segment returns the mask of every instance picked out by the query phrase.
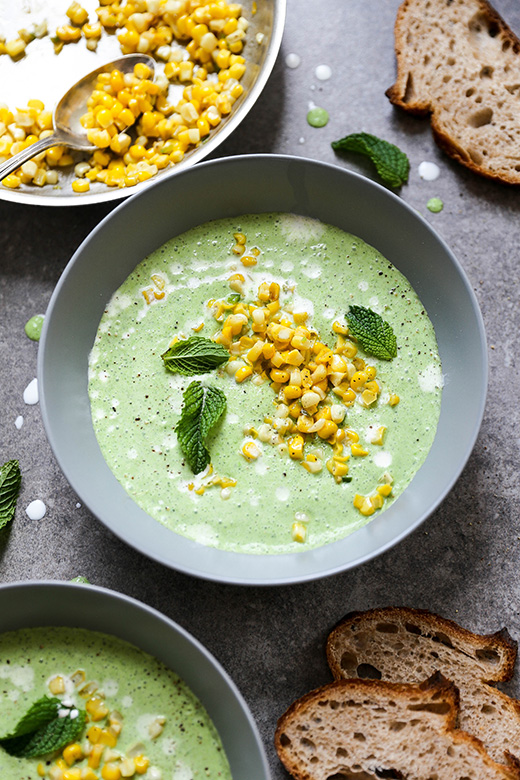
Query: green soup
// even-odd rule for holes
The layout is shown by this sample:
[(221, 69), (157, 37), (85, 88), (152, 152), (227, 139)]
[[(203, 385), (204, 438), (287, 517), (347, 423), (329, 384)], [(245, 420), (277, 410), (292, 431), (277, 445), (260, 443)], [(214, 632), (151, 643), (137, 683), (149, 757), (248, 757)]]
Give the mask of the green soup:
[[(206, 545), (244, 553), (288, 553), (316, 547), (345, 537), (392, 503), (405, 488), (423, 462), (433, 441), (440, 412), (442, 373), (433, 327), (418, 297), (402, 274), (373, 247), (333, 226), (294, 215), (272, 213), (209, 222), (176, 237), (144, 259), (113, 296), (101, 320), (89, 364), (89, 387), (93, 424), (103, 456), (124, 488), (149, 515), (179, 534)], [(239, 383), (236, 371), (247, 364), (247, 354), (204, 376), (186, 377), (166, 371), (161, 357), (173, 339), (197, 335), (216, 339), (226, 322), (218, 318), (218, 306), (237, 303), (257, 305), (260, 285), (278, 285), (280, 310), (311, 331), (320, 342), (334, 349), (343, 331), (349, 304), (370, 308), (392, 326), (397, 339), (397, 357), (383, 361), (365, 354), (359, 346), (355, 361), (362, 359), (376, 376), (377, 399), (367, 406), (358, 396), (353, 404), (330, 392), (321, 405), (346, 416), (339, 426), (358, 438), (357, 447), (346, 447), (348, 476), (335, 480), (329, 467), (335, 448), (317, 435), (305, 435), (305, 451), (321, 459), (323, 467), (314, 474), (289, 455), (289, 434), (279, 437), (287, 423), (280, 423), (275, 402), (284, 391), (254, 374)], [(207, 439), (212, 471), (194, 476), (181, 452), (174, 429), (181, 413), (184, 391), (193, 379), (216, 386), (226, 394), (227, 410)], [(391, 492), (372, 514), (362, 513), (355, 505), (357, 496), (375, 496), (382, 484), (391, 484)], [(252, 459), (244, 456), (244, 443), (253, 442), (261, 455)], [(252, 314), (242, 335), (254, 337)], [(246, 242), (243, 256), (239, 256), (235, 235)], [(215, 474), (225, 477), (223, 482), (208, 487)]]
[[(87, 723), (84, 734), (78, 739), (85, 756), (69, 765), (76, 770), (89, 767), (89, 751), (95, 746), (87, 740), (90, 726), (106, 731), (114, 713), (121, 726), (115, 746), (105, 746), (95, 774), (100, 778), (103, 766), (108, 763), (121, 768), (122, 762), (139, 756), (149, 764), (145, 774), (135, 773), (151, 780), (204, 780), (216, 778), (231, 780), (230, 770), (221, 742), (211, 721), (203, 706), (180, 678), (150, 655), (121, 640), (99, 633), (74, 628), (34, 628), (0, 634), (0, 735), (8, 735), (33, 703), (45, 696), (53, 696), (52, 685), (61, 685), (66, 690), (56, 694), (63, 702), (88, 711), (88, 701), (101, 702), (109, 712), (108, 716)], [(41, 780), (43, 768), (47, 779), (57, 775), (56, 755), (23, 759), (10, 756), (0, 747), (0, 777), (4, 780)]]

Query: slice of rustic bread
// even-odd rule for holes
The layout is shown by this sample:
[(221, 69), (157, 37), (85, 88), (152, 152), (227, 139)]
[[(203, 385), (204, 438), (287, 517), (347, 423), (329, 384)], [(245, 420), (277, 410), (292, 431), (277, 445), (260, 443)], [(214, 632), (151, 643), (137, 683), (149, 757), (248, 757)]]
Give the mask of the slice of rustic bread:
[(423, 115), (431, 114), (432, 131), (437, 142), (449, 155), (479, 174), (509, 183), (520, 184), (520, 123), (519, 119), (520, 77), (520, 41), (486, 0), (404, 0), (398, 11), (395, 26), (395, 47), (397, 59), (397, 80), (386, 92), (392, 103), (412, 113)]
[(498, 762), (516, 763), (515, 756), (520, 756), (520, 702), (509, 697), (488, 683), (501, 682), (511, 679), (516, 659), (516, 645), (505, 630), (491, 635), (478, 635), (464, 629), (455, 623), (425, 611), (391, 607), (348, 614), (330, 633), (326, 648), (328, 663), (335, 678), (369, 677), (403, 683), (418, 683), (438, 671), (455, 683), (460, 692), (460, 708), (459, 727), (482, 740), (488, 752)]
[(415, 780), (518, 780), (519, 770), (493, 762), (478, 740), (454, 728), (457, 712), (457, 690), (439, 675), (420, 685), (407, 685), (369, 680), (339, 680), (310, 693), (295, 702), (279, 720), (275, 738), (277, 752), (286, 769), (298, 780), (346, 780), (388, 777), (400, 777)]

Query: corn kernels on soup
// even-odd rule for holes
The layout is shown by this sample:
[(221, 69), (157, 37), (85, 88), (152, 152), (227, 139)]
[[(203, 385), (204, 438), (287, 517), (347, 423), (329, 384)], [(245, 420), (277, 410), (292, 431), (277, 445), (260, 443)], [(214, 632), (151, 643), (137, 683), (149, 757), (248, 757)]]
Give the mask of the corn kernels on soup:
[(423, 462), (433, 442), (440, 410), (442, 373), (433, 327), (418, 297), (402, 274), (373, 247), (333, 226), (292, 214), (270, 213), (208, 222), (175, 238), (145, 258), (112, 297), (101, 320), (89, 362), (89, 387), (93, 424), (102, 453), (118, 480), (145, 512), (179, 534), (206, 545), (244, 553), (288, 553), (312, 548), (343, 538), (389, 506), (405, 488)]
[(106, 780), (128, 777), (141, 777), (146, 780), (231, 780), (229, 765), (215, 727), (201, 703), (177, 675), (151, 656), (126, 642), (100, 633), (79, 629), (61, 627), (25, 629), (0, 634), (0, 735), (5, 738), (31, 707), (40, 707), (43, 701), (56, 700), (56, 721), (69, 725), (81, 719), (83, 724), (79, 732), (58, 749), (43, 755), (20, 757), (7, 751), (4, 739), (0, 740), (0, 777), (4, 780)]

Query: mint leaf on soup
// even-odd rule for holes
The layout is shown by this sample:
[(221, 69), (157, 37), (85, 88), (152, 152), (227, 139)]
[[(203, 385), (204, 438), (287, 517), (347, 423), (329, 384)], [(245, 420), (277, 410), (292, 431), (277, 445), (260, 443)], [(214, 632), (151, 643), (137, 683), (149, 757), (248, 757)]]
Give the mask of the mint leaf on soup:
[(229, 353), (223, 346), (203, 337), (193, 336), (188, 339), (178, 341), (174, 344), (161, 356), (167, 369), (172, 372), (188, 376), (207, 373), (219, 367), (229, 359)]
[(380, 315), (368, 308), (356, 305), (351, 305), (346, 316), (350, 334), (356, 338), (366, 353), (388, 361), (397, 355), (397, 345), (396, 338), (391, 326), (382, 319)]
[(7, 525), (12, 519), (14, 515), (19, 491), (21, 483), (21, 475), (18, 460), (9, 460), (0, 469), (0, 529)]
[(65, 707), (58, 698), (50, 697), (43, 697), (31, 705), (28, 711), (21, 719), (11, 733), (0, 739), (0, 745), (9, 755), (21, 758), (28, 758), (45, 755), (60, 749), (77, 739), (84, 728), (86, 720), (86, 715), (85, 711), (74, 708)]
[(384, 182), (393, 187), (398, 187), (407, 182), (410, 168), (410, 164), (406, 154), (393, 144), (376, 136), (363, 132), (351, 134), (331, 144), (334, 151), (349, 151), (365, 155), (372, 161)]
[(210, 461), (210, 454), (205, 445), (205, 441), (210, 430), (217, 422), (226, 409), (227, 404), (225, 394), (219, 389), (212, 386), (206, 386), (198, 381), (193, 381), (185, 391), (183, 397), (184, 402), (180, 418), (175, 428), (179, 443), (188, 463), (194, 474), (198, 474), (206, 468)]

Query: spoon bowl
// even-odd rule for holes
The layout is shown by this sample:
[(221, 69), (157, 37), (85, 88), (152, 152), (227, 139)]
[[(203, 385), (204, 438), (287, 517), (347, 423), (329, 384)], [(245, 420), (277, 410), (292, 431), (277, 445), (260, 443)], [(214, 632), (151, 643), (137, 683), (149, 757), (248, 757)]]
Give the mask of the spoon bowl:
[(123, 74), (133, 72), (134, 66), (139, 63), (143, 63), (149, 66), (154, 73), (155, 67), (155, 61), (150, 56), (143, 54), (129, 54), (121, 57), (97, 68), (76, 82), (63, 96), (56, 105), (53, 114), (53, 134), (34, 143), (19, 152), (0, 165), (0, 181), (21, 166), (25, 162), (51, 147), (56, 146), (65, 146), (82, 151), (94, 151), (98, 148), (89, 142), (86, 133), (80, 122), (81, 116), (87, 112), (87, 102), (99, 74), (119, 69)]

